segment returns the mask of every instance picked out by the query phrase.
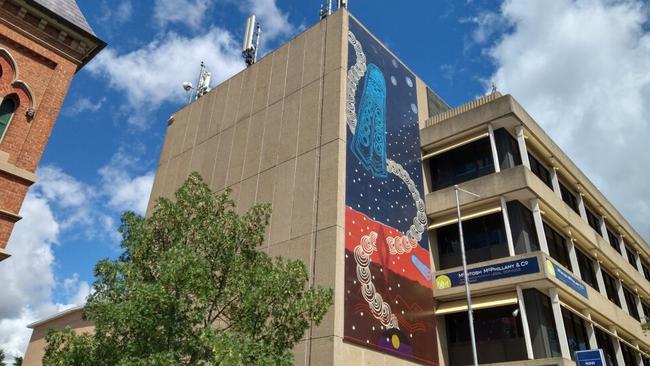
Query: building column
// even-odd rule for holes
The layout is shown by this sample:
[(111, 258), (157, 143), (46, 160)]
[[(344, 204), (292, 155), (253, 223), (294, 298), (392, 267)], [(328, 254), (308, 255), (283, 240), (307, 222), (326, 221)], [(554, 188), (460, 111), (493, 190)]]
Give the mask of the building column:
[(624, 360), (621, 348), (620, 341), (619, 341), (615, 327), (610, 327), (610, 332), (614, 333), (615, 337), (611, 337), (614, 348), (615, 353), (618, 365), (625, 365), (625, 360)]
[(629, 310), (626, 299), (625, 298), (623, 290), (622, 281), (618, 278), (616, 278), (616, 288), (619, 299), (620, 305), (621, 303), (621, 307), (629, 316)]
[(597, 283), (599, 288), (599, 292), (604, 296), (607, 297), (607, 295), (603, 277), (601, 268), (600, 263), (597, 259), (594, 263), (594, 268), (596, 276)]
[[(636, 251), (635, 249), (636, 259), (636, 267), (639, 272), (640, 273), (645, 276), (644, 269), (643, 271), (643, 266), (640, 255), (639, 251)], [(620, 238), (622, 242), (623, 241), (623, 237), (621, 236)]]
[(552, 306), (552, 310), (559, 342), (560, 346), (561, 352), (562, 357), (566, 359), (571, 359), (570, 351), (567, 338), (562, 315), (557, 288), (551, 287), (549, 290), (549, 294)]
[(584, 222), (588, 222), (585, 205), (584, 203), (583, 194), (579, 193), (577, 198), (578, 202), (579, 213)]
[(522, 164), (530, 169), (530, 162), (528, 157), (528, 153), (525, 138), (524, 129), (522, 125), (516, 126), (515, 132)]
[(635, 293), (636, 301), (637, 313), (638, 311), (640, 322), (641, 324), (645, 323), (646, 319), (646, 315), (643, 310), (643, 305), (642, 307), (641, 299), (638, 294), (639, 293)]
[(554, 192), (559, 199), (562, 200), (561, 189), (560, 190), (559, 180), (557, 172), (557, 168), (553, 166), (550, 172), (551, 177), (551, 181), (553, 189)]
[(644, 366), (643, 359), (640, 348), (638, 342), (634, 342), (636, 354), (636, 365), (634, 366)]
[(493, 128), (491, 123), (489, 123), (488, 126), (488, 131), (491, 148), (494, 165), (495, 173), (499, 173), (500, 171), (500, 164), (495, 139)]
[(501, 210), (503, 217), (508, 248), (509, 253), (510, 257), (515, 255), (514, 243), (511, 229), (507, 207), (507, 203), (505, 197), (501, 195), (500, 200), (501, 206)]
[(570, 261), (572, 268), (572, 272), (579, 278), (581, 278), (581, 275), (577, 257), (575, 246), (575, 239), (571, 238), (570, 238), (567, 244), (568, 244), (568, 249)]
[(534, 359), (534, 356), (532, 344), (532, 340), (529, 327), (523, 294), (521, 286), (516, 286), (517, 295), (518, 299), (520, 315), (521, 320), (524, 333), (525, 342), (526, 346), (526, 350), (528, 359)]
[(548, 246), (545, 235), (544, 230), (543, 222), (539, 205), (539, 198), (535, 198), (530, 200), (530, 204), (532, 213), (533, 213), (534, 223), (540, 248), (541, 251), (550, 256)]
[[(599, 221), (600, 234), (607, 243), (611, 245), (610, 239), (607, 230), (605, 219), (602, 215)], [(620, 240), (619, 242), (621, 253), (627, 260), (626, 253), (624, 243)]]
[(590, 349), (594, 350), (599, 348), (597, 343), (594, 326), (592, 321), (591, 320), (591, 314), (588, 310), (584, 310), (583, 313), (588, 319), (589, 321), (586, 322), (586, 331), (589, 344), (589, 349)]

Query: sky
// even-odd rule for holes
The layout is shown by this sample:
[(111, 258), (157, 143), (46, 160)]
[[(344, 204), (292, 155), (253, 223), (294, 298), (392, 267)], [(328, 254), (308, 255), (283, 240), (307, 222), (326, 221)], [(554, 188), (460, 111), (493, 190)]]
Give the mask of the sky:
[[(201, 60), (206, 62), (214, 86), (244, 68), (239, 49), (247, 15), (256, 13), (263, 27), (262, 54), (271, 51), (318, 21), (319, 0), (77, 0), (92, 27), (109, 46), (75, 76), (41, 162), (37, 182), (29, 191), (7, 249), (14, 255), (0, 264), (0, 276), (5, 287), (0, 302), (0, 346), (10, 358), (24, 354), (31, 332), (26, 325), (69, 307), (82, 304), (92, 287), (94, 264), (101, 258), (115, 258), (120, 254), (119, 215), (128, 209), (142, 214), (147, 204), (168, 118), (186, 103), (187, 97), (181, 86), (184, 81), (196, 81)], [(488, 92), (493, 81), (502, 93), (511, 93), (645, 238), (650, 238), (650, 168), (650, 154), (644, 151), (650, 135), (650, 11), (647, 3), (635, 0), (530, 0), (526, 1), (418, 0), (396, 3), (383, 0), (350, 0), (349, 10), (451, 106), (458, 106)]]

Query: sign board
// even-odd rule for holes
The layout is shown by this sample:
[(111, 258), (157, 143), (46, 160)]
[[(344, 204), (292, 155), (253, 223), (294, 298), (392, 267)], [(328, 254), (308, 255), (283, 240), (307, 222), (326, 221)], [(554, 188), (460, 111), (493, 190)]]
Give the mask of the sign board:
[[(469, 284), (496, 280), (536, 273), (540, 271), (538, 263), (537, 257), (529, 257), (513, 261), (498, 263), (491, 265), (468, 269)], [(436, 277), (436, 289), (445, 289), (463, 285), (465, 284), (463, 271), (449, 273), (440, 275)]]
[(559, 265), (548, 259), (547, 258), (546, 263), (547, 269), (550, 275), (556, 278), (563, 283), (578, 293), (585, 298), (588, 299), (588, 294), (586, 286), (579, 280), (572, 275)]
[(595, 350), (590, 350), (578, 351), (574, 354), (576, 354), (576, 361), (578, 366), (606, 366), (603, 354), (601, 349), (597, 349)]

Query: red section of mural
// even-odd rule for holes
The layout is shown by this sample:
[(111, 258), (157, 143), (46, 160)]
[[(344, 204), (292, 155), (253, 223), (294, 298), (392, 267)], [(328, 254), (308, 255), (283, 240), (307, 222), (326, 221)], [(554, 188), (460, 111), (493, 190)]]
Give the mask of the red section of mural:
[[(384, 280), (388, 279), (388, 271), (392, 272), (413, 281), (417, 281), (421, 285), (432, 289), (432, 284), (430, 274), (430, 261), (429, 252), (423, 248), (414, 241), (410, 244), (415, 248), (411, 248), (408, 253), (398, 254), (391, 254), (387, 239), (392, 238), (403, 242), (402, 247), (407, 239), (404, 234), (393, 228), (371, 219), (367, 216), (349, 207), (346, 207), (346, 250), (353, 252), (356, 246), (360, 243), (363, 236), (367, 236), (372, 232), (377, 233), (376, 242), (376, 250), (370, 257), (371, 261), (381, 267), (384, 274)], [(420, 263), (419, 267), (416, 263)]]

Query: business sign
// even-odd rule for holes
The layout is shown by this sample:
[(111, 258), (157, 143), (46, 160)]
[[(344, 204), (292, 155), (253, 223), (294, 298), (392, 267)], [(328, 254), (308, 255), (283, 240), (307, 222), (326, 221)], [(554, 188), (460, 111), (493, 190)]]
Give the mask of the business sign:
[[(529, 257), (512, 261), (495, 264), (476, 268), (468, 269), (468, 276), (470, 284), (490, 281), (514, 277), (536, 273), (540, 272), (537, 257)], [(437, 276), (436, 279), (436, 289), (447, 289), (465, 284), (463, 271), (458, 271)]]
[(578, 366), (606, 366), (603, 354), (601, 349), (595, 349), (597, 350), (592, 350), (576, 351), (576, 361)]
[(561, 282), (568, 286), (575, 291), (588, 300), (588, 294), (586, 286), (579, 280), (569, 273), (559, 265), (548, 259), (547, 258), (546, 263), (547, 269), (550, 275), (556, 278)]

